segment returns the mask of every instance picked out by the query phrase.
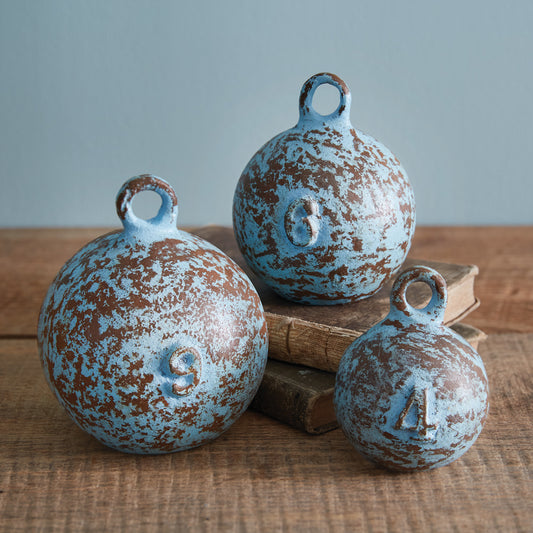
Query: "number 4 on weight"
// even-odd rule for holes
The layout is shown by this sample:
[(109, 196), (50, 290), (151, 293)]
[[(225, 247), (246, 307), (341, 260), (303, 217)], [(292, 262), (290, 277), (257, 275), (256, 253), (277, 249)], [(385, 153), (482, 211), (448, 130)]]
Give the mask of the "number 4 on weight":
[[(420, 437), (427, 439), (432, 439), (434, 434), (429, 431), (438, 429), (438, 423), (429, 423), (428, 406), (429, 388), (419, 389), (415, 388), (410, 395), (404, 408), (400, 414), (394, 428), (398, 430), (405, 430), (416, 431)], [(409, 423), (407, 419), (409, 414), (414, 408), (417, 412), (415, 425)]]

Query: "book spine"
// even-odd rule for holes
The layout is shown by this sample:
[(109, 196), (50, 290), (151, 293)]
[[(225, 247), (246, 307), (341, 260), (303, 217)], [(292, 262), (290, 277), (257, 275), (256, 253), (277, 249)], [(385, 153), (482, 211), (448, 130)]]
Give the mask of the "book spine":
[(314, 432), (309, 422), (310, 416), (310, 411), (314, 402), (315, 393), (298, 384), (291, 380), (284, 379), (284, 377), (270, 367), (268, 361), (263, 379), (258, 391), (251, 404), (251, 408), (298, 429), (308, 432)]
[(338, 367), (341, 357), (350, 344), (364, 332), (339, 328), (334, 328), (267, 312), (265, 313), (269, 330), (269, 357), (277, 360), (306, 366), (334, 373)]
[[(365, 331), (352, 330), (329, 326), (267, 312), (265, 314), (269, 330), (269, 357), (280, 361), (307, 366), (330, 372), (336, 372), (342, 356), (351, 343), (362, 335)], [(451, 325), (470, 313), (479, 306), (479, 301), (472, 297), (472, 304), (460, 314), (452, 318), (448, 317), (446, 324)]]

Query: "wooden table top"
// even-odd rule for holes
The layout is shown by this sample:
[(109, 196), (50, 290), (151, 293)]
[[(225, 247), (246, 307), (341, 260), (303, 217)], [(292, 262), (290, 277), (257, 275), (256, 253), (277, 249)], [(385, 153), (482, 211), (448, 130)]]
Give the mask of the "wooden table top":
[(411, 255), (439, 261), (476, 264), (480, 267), (475, 291), (482, 305), (467, 321), (490, 335), (480, 350), (489, 376), (491, 408), (487, 424), (473, 448), (453, 464), (436, 470), (409, 475), (384, 471), (359, 457), (339, 430), (313, 437), (249, 410), (228, 432), (212, 443), (194, 450), (162, 456), (136, 456), (122, 454), (107, 448), (77, 428), (58, 405), (47, 386), (42, 373), (35, 340), (37, 316), (44, 293), (63, 262), (89, 240), (102, 233), (103, 229), (0, 229), (0, 531), (62, 530), (113, 531), (119, 530), (202, 531), (482, 531), (531, 531), (533, 522), (533, 487), (531, 476), (533, 457), (533, 382), (531, 373), (533, 346), (533, 227), (447, 228), (417, 228)]

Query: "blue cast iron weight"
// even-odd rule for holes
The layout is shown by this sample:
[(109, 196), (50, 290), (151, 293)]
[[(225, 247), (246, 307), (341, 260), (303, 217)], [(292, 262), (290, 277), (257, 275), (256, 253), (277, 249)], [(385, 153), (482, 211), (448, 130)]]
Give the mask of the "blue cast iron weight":
[[(96, 239), (77, 252), (62, 268), (48, 290), (41, 311), (38, 328), (38, 341), (45, 376), (57, 399), (78, 426), (108, 446), (124, 452), (154, 454), (178, 451), (198, 446), (219, 436), (245, 411), (257, 391), (266, 365), (268, 348), (267, 327), (261, 302), (251, 282), (238, 266), (222, 252), (202, 239), (177, 229), (177, 201), (174, 191), (166, 181), (151, 175), (143, 175), (131, 179), (122, 186), (116, 201), (117, 212), (125, 228)], [(146, 190), (155, 191), (163, 199), (159, 213), (149, 221), (136, 217), (131, 205), (134, 195)]]
[[(488, 382), (483, 363), (476, 351), (456, 333), (442, 324), (447, 300), (445, 279), (433, 269), (418, 266), (405, 271), (395, 281), (391, 294), (391, 308), (387, 317), (364, 334), (351, 345), (342, 357), (336, 378), (334, 400), (337, 419), (350, 443), (365, 457), (390, 469), (409, 471), (429, 469), (449, 464), (468, 450), (480, 433), (488, 413)], [(409, 285), (419, 281), (427, 283), (432, 289), (432, 299), (424, 309), (413, 308), (407, 301), (406, 292)]]
[[(354, 128), (350, 121), (351, 94), (343, 80), (333, 74), (323, 73), (309, 78), (301, 90), (299, 110), (300, 117), (296, 126), (274, 137), (255, 154), (242, 173), (235, 191), (233, 206), (233, 225), (239, 248), (252, 270), (280, 295), (292, 301), (310, 304), (334, 304), (345, 303), (368, 297), (378, 291), (400, 268), (408, 252), (415, 225), (415, 206), (413, 192), (405, 171), (392, 153), (375, 139)], [(332, 85), (340, 91), (340, 101), (336, 110), (328, 116), (319, 115), (312, 107), (313, 94), (322, 83)]]

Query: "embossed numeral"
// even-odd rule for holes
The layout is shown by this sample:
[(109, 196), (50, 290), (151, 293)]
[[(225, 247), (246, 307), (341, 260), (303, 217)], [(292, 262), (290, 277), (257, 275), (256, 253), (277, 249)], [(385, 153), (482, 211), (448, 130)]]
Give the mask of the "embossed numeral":
[(177, 395), (188, 395), (197, 386), (200, 380), (201, 362), (200, 354), (193, 348), (181, 348), (172, 353), (169, 362), (170, 371), (178, 377), (173, 384), (172, 389), (173, 393)]
[(315, 199), (309, 196), (306, 196), (291, 203), (286, 212), (284, 222), (285, 230), (290, 242), (296, 246), (304, 247), (309, 246), (315, 243), (318, 237), (320, 226), (320, 220), (319, 205)]
[[(435, 430), (438, 428), (438, 424), (433, 424), (428, 421), (428, 407), (429, 389), (427, 388), (423, 389), (423, 390), (415, 388), (410, 395), (405, 406), (400, 415), (394, 427), (397, 430), (404, 430), (417, 431), (419, 436), (428, 439), (433, 437), (429, 430)], [(416, 424), (409, 423), (408, 421), (410, 410), (417, 409), (416, 420)]]

